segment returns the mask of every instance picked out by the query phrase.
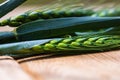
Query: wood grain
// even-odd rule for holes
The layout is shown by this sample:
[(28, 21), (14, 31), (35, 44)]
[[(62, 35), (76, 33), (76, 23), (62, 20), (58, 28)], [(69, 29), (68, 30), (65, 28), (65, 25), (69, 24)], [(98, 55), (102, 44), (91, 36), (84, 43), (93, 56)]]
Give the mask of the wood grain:
[(120, 78), (119, 76), (120, 72), (120, 68), (119, 70), (120, 64), (120, 50), (116, 51), (114, 51), (98, 53), (90, 54), (92, 53), (78, 55), (64, 56), (58, 56), (60, 55), (52, 56), (38, 56), (30, 58), (22, 59), (17, 61), (21, 64), (21, 65), (25, 71), (26, 71), (34, 77), (36, 77), (36, 80), (39, 80), (40, 77), (38, 76), (41, 75), (44, 79), (45, 80), (119, 80)]
[(0, 56), (0, 80), (35, 80), (25, 72), (23, 70), (19, 64), (12, 58), (7, 56)]

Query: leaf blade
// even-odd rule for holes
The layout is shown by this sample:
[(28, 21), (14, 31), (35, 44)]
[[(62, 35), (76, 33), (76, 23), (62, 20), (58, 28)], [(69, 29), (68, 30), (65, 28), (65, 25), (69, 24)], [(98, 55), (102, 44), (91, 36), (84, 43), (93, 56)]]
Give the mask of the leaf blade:
[[(94, 18), (90, 17), (69, 17), (71, 18), (67, 18), (51, 19), (43, 21), (39, 20), (24, 24), (20, 26), (16, 29), (17, 36), (20, 41), (29, 40), (41, 39), (54, 37), (57, 36), (68, 34), (70, 34), (74, 32), (83, 32), (87, 31), (86, 32), (91, 30), (95, 31), (101, 29), (107, 29), (112, 27), (120, 29), (120, 27), (117, 26), (120, 26), (120, 18), (118, 17), (103, 17), (105, 18), (97, 17)], [(103, 32), (107, 34), (109, 33), (105, 32)], [(118, 34), (120, 34), (119, 32)]]

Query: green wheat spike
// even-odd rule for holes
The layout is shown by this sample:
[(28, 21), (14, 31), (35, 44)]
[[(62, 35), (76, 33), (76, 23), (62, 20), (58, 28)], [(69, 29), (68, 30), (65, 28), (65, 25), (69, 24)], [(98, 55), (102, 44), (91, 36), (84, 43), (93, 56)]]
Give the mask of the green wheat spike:
[[(41, 46), (41, 48), (43, 51), (50, 50), (50, 51), (53, 50), (54, 51), (55, 50), (57, 51), (64, 50), (62, 51), (67, 50), (88, 50), (86, 49), (90, 50), (89, 49), (97, 50), (101, 50), (108, 49), (110, 47), (111, 48), (115, 43), (116, 46), (120, 46), (119, 43), (120, 45), (120, 37), (116, 36), (102, 36), (96, 37), (98, 36), (94, 37), (86, 37), (88, 38), (83, 37), (77, 38), (63, 39), (55, 43), (51, 43), (51, 41), (42, 45), (37, 45), (31, 48), (33, 49), (33, 50), (38, 47)], [(102, 39), (105, 38), (107, 39)]]
[(97, 11), (96, 13), (91, 16), (94, 17), (111, 17), (120, 16), (120, 9), (118, 8), (115, 8), (111, 9), (107, 9), (103, 10), (105, 9)]
[(98, 51), (96, 52), (105, 51), (116, 49), (119, 49), (120, 47), (120, 36), (116, 35), (95, 35), (93, 36), (78, 36), (66, 38), (62, 38), (46, 39), (34, 41), (30, 41), (14, 43), (8, 44), (4, 44), (0, 46), (0, 55), (7, 55), (16, 56), (23, 55), (21, 56), (32, 54), (40, 54), (44, 53), (44, 54), (49, 52), (50, 54), (50, 52), (54, 53), (55, 51), (55, 53), (60, 51), (61, 52), (66, 52), (67, 54), (67, 51), (76, 51), (76, 50), (80, 52), (86, 51), (85, 52), (89, 51), (91, 52)]
[(58, 18), (69, 17), (74, 17), (89, 16), (91, 15), (95, 12), (93, 10), (80, 8), (78, 7), (79, 8), (71, 9), (67, 8), (63, 9), (65, 8), (62, 8), (58, 9), (60, 8), (51, 9), (47, 10), (49, 9), (45, 10), (41, 10), (29, 11), (17, 16), (9, 18), (10, 19), (6, 19), (0, 22), (0, 26), (3, 26), (8, 25), (14, 27), (16, 27), (25, 23), (40, 19), (42, 20), (54, 18)]

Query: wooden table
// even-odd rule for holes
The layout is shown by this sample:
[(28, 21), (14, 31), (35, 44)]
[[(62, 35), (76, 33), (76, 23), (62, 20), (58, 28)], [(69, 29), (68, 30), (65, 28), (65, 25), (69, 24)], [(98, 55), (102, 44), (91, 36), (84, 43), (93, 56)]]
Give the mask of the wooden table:
[(119, 76), (120, 72), (119, 68), (120, 66), (120, 50), (118, 50), (116, 51), (105, 52), (99, 53), (94, 53), (70, 55), (63, 56), (57, 55), (47, 56), (49, 55), (43, 55), (45, 56), (40, 55), (32, 57), (22, 59), (14, 60), (13, 58), (6, 56), (1, 56), (0, 59), (0, 80), (119, 80), (120, 78)]
[(119, 71), (120, 63), (120, 50), (116, 51), (106, 52), (101, 53), (87, 54), (78, 55), (64, 56), (53, 56), (47, 57), (49, 56), (43, 57), (39, 56), (31, 58), (20, 60), (18, 60), (18, 61), (24, 70), (34, 77), (38, 79), (37, 80), (41, 79), (41, 75), (44, 80), (119, 80), (120, 78), (120, 69)]

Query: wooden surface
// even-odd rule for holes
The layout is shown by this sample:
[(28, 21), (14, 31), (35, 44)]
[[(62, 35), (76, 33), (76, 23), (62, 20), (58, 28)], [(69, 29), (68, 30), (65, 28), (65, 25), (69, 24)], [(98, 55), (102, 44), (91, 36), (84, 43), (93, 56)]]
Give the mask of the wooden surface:
[(61, 55), (63, 56), (57, 55), (46, 55), (42, 56), (40, 55), (27, 58), (19, 59), (15, 61), (13, 58), (5, 56), (1, 56), (0, 59), (0, 80), (119, 80), (120, 78), (119, 76), (120, 72), (120, 68), (119, 70), (120, 64), (120, 50), (118, 50), (116, 51), (105, 52), (99, 53), (94, 53), (71, 55)]
[(13, 58), (6, 56), (1, 56), (0, 59), (0, 80), (33, 80), (33, 78), (27, 74), (15, 60), (13, 60)]
[(43, 80), (120, 80), (120, 68), (119, 70), (120, 64), (120, 50), (116, 51), (106, 52), (101, 53), (87, 54), (78, 55), (64, 56), (39, 56), (25, 59), (19, 60), (18, 61), (24, 70), (34, 77), (36, 77), (36, 80), (39, 80), (39, 77), (40, 79), (42, 75)]
[[(92, 54), (88, 52), (88, 54), (70, 55), (63, 56), (57, 55), (51, 55), (53, 56), (47, 55), (42, 56), (40, 55), (23, 59), (15, 60), (13, 58), (6, 56), (0, 56), (0, 80), (120, 80), (120, 76), (119, 78), (120, 72), (120, 50), (115, 51), (106, 52), (98, 53), (92, 53)], [(32, 9), (36, 7), (37, 6), (31, 6), (27, 5), (30, 7), (23, 7), (23, 6), (16, 9), (4, 17), (2, 18), (7, 18), (14, 15), (19, 14), (32, 8)], [(4, 28), (0, 28), (0, 31), (10, 31), (14, 29), (6, 27)], [(120, 0), (116, 0), (118, 1)]]

